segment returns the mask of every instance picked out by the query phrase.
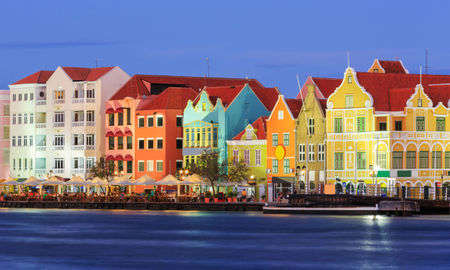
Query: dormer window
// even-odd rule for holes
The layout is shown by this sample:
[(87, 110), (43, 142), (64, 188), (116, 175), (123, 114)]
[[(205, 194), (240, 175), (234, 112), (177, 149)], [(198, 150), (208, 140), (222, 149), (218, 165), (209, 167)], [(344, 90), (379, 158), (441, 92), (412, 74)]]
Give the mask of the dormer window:
[(348, 77), (348, 83), (351, 84), (352, 82), (352, 77), (350, 74)]
[(283, 120), (284, 116), (283, 111), (278, 111), (278, 120)]
[(202, 103), (202, 111), (206, 111), (206, 103)]
[(353, 108), (353, 95), (346, 95), (345, 98), (345, 104), (346, 108)]
[(379, 71), (376, 67), (374, 70), (373, 68), (373, 73), (378, 73)]
[(418, 100), (418, 107), (422, 107), (422, 100), (420, 97)]
[(252, 130), (251, 129), (247, 129), (246, 132), (246, 138), (247, 140), (251, 140), (252, 138)]

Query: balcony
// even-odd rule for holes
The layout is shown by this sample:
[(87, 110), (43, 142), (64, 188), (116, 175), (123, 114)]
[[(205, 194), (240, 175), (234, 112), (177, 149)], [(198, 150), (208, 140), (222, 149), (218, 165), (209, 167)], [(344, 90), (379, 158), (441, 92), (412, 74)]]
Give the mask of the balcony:
[(84, 174), (88, 171), (86, 169), (82, 168), (74, 168), (73, 170), (72, 168), (72, 173), (77, 174)]
[(37, 174), (45, 174), (46, 173), (46, 169), (36, 169), (35, 172)]
[(64, 173), (64, 169), (53, 169), (53, 173), (58, 174), (63, 174)]
[(54, 145), (53, 148), (53, 150), (64, 150), (64, 146), (62, 145)]
[(46, 105), (46, 100), (36, 100), (36, 105)]
[(95, 150), (95, 146), (93, 145), (87, 145), (86, 148), (86, 150)]
[(64, 127), (65, 125), (65, 123), (63, 122), (54, 122), (53, 125), (53, 127)]
[(86, 98), (86, 103), (95, 103), (96, 101), (96, 99), (94, 98)]
[(36, 151), (46, 151), (46, 146), (36, 146), (35, 150), (36, 148)]
[(95, 126), (95, 122), (91, 121), (87, 121), (89, 122), (86, 122), (86, 126)]
[(72, 145), (72, 150), (85, 150), (85, 146), (83, 145)]
[(63, 99), (56, 99), (55, 101), (54, 99), (54, 104), (64, 104), (65, 102), (65, 100)]
[(85, 122), (83, 121), (75, 121), (77, 122), (72, 122), (72, 127), (76, 127), (85, 126)]
[(73, 98), (72, 101), (72, 103), (85, 103), (85, 99), (83, 98)]
[(36, 128), (46, 128), (46, 123), (36, 123)]

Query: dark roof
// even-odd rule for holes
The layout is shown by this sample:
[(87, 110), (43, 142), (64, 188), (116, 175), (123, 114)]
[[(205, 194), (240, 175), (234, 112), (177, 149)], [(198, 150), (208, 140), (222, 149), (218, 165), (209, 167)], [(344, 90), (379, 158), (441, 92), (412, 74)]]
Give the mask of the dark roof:
[(191, 88), (199, 92), (206, 86), (214, 86), (241, 85), (248, 83), (253, 88), (260, 88), (264, 86), (261, 83), (255, 79), (225, 78), (214, 78), (178, 76), (158, 75), (135, 75), (109, 99), (111, 100), (119, 100), (128, 97), (137, 98), (146, 95), (151, 95), (151, 84), (159, 85), (163, 85), (185, 87)]
[(136, 110), (138, 111), (143, 110), (151, 110), (174, 109), (178, 109), (182, 110), (185, 108), (188, 101), (193, 99), (197, 96), (197, 92), (191, 88), (169, 87), (159, 95), (152, 99), (144, 99), (138, 106)]
[(406, 69), (404, 67), (401, 61), (397, 60), (398, 61), (380, 60), (378, 60), (383, 69), (384, 69), (385, 73), (400, 73), (404, 74), (408, 73)]
[(49, 78), (50, 78), (54, 71), (50, 71), (42, 70), (37, 72), (36, 72), (20, 80), (13, 83), (13, 85), (24, 84), (45, 84)]
[[(267, 138), (266, 131), (266, 122), (268, 118), (268, 117), (265, 116), (261, 116), (251, 124), (251, 125), (255, 131), (256, 135), (258, 140), (264, 140)], [(241, 138), (245, 133), (245, 129), (233, 138), (233, 140), (240, 140)]]
[(299, 117), (298, 116), (300, 112), (302, 105), (302, 101), (297, 99), (285, 99), (286, 103), (292, 114), (295, 119)]

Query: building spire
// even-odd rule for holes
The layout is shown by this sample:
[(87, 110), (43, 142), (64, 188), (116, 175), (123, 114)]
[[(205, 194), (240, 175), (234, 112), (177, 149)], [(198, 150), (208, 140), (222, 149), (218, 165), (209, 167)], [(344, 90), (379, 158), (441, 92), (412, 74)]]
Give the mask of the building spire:
[(347, 67), (350, 67), (350, 55), (348, 50), (347, 53)]

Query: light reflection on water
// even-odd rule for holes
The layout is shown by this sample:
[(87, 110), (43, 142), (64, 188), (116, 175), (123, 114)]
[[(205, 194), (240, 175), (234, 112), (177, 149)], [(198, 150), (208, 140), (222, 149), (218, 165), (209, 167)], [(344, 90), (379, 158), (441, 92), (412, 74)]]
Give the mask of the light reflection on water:
[(255, 212), (150, 211), (106, 210), (12, 209), (0, 209), (0, 269), (40, 268), (51, 269), (105, 269), (109, 268), (124, 269), (136, 268), (155, 269), (257, 269), (278, 268), (287, 269), (310, 268), (320, 269), (331, 268), (341, 269), (384, 268), (399, 269), (450, 268), (448, 253), (450, 249), (450, 216), (427, 216), (403, 218), (399, 217), (371, 216), (312, 216), (290, 215), (265, 215)]

